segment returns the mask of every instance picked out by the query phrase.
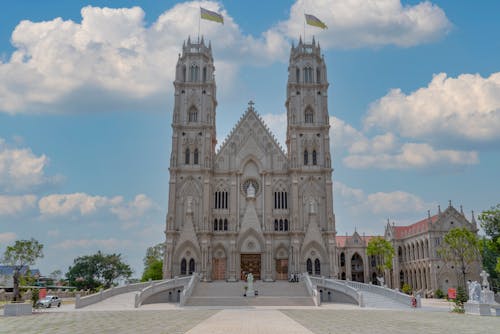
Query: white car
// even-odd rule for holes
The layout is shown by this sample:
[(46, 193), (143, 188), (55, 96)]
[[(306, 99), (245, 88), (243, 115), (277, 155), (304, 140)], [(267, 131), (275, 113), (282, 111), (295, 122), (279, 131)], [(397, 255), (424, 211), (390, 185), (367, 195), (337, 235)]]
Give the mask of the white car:
[(48, 295), (43, 299), (39, 300), (37, 304), (41, 306), (46, 308), (50, 308), (51, 306), (55, 306), (60, 307), (62, 303), (61, 299), (59, 297), (50, 295)]

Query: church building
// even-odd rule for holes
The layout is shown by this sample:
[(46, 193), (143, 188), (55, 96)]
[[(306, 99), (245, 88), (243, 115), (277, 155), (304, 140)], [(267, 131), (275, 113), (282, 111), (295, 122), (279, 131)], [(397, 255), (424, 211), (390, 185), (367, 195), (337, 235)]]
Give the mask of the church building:
[[(352, 236), (336, 236), (332, 191), (332, 175), (327, 97), (329, 84), (325, 62), (319, 44), (299, 42), (297, 46), (292, 45), (289, 60), (286, 105), (287, 117), (286, 152), (279, 144), (255, 109), (252, 101), (224, 142), (216, 149), (216, 92), (215, 71), (211, 45), (202, 40), (194, 43), (189, 39), (184, 44), (177, 63), (174, 85), (175, 89), (168, 209), (166, 220), (166, 247), (163, 270), (164, 278), (200, 273), (204, 280), (239, 281), (251, 272), (256, 280), (271, 281), (288, 279), (291, 274), (307, 272), (313, 275), (377, 284), (376, 261), (365, 252), (371, 236), (360, 235), (356, 230)], [(437, 251), (444, 235), (453, 227), (465, 227), (477, 234), (477, 227), (473, 216), (470, 223), (462, 212), (452, 207), (451, 203), (446, 210), (409, 226), (387, 225), (383, 237), (392, 243), (396, 253), (391, 271), (386, 271), (384, 279), (389, 287), (400, 289), (406, 283), (414, 290), (429, 294), (439, 288), (443, 290), (456, 285), (456, 268), (442, 261)], [(477, 279), (480, 266), (479, 259), (472, 267), (468, 278)]]
[(279, 144), (250, 102), (246, 111), (216, 152), (216, 109), (217, 105), (215, 71), (211, 45), (203, 40), (194, 43), (188, 38), (178, 59), (174, 84), (175, 90), (168, 210), (166, 220), (166, 248), (163, 273), (166, 278), (198, 272), (206, 280), (220, 280), (235, 281), (243, 279), (250, 271), (257, 280), (271, 281), (285, 279), (292, 273), (307, 272), (328, 277), (338, 277), (338, 270), (332, 190), (332, 176), (327, 98), (328, 84), (326, 67), (319, 44), (299, 42), (297, 46), (292, 46), (289, 59), (286, 107), (287, 111), (287, 123), (286, 152)]

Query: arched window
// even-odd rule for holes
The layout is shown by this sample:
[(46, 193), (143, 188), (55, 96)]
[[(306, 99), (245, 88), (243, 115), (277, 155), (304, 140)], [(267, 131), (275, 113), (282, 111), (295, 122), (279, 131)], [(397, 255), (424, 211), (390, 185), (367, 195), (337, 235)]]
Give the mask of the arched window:
[(275, 219), (274, 222), (274, 229), (275, 231), (279, 231), (279, 224), (277, 219)]
[(319, 68), (317, 68), (316, 71), (316, 83), (318, 83), (318, 85), (321, 81), (321, 75), (320, 75), (321, 73)]
[(319, 275), (321, 274), (321, 270), (320, 261), (318, 258), (316, 258), (314, 264), (314, 271), (315, 275)]
[(185, 164), (189, 164), (190, 162), (190, 151), (188, 147), (185, 152)]
[(181, 267), (180, 274), (182, 275), (186, 275), (187, 264), (186, 259), (183, 258), (181, 261)]
[(343, 266), (345, 266), (345, 254), (342, 252), (340, 256), (340, 264), (341, 268)]
[(307, 67), (305, 68), (304, 69), (304, 82), (307, 83), (313, 83), (313, 69), (311, 67)]
[(317, 155), (316, 150), (313, 150), (312, 155), (312, 161), (313, 165), (317, 165)]
[(219, 219), (219, 223), (218, 230), (221, 231), (223, 230), (223, 220), (221, 219)]
[(304, 165), (307, 165), (308, 163), (308, 152), (306, 149), (304, 152)]
[(228, 192), (222, 191), (216, 191), (214, 194), (214, 208), (217, 209), (228, 209)]
[(199, 68), (198, 66), (193, 64), (190, 69), (190, 80), (191, 82), (195, 82), (199, 81)]
[(228, 231), (228, 220), (226, 219), (224, 219), (224, 231)]
[(344, 272), (342, 272), (341, 277), (342, 280), (346, 280), (346, 273)]
[(217, 219), (214, 219), (214, 228), (213, 226), (214, 231), (217, 231), (218, 229), (218, 223)]
[(308, 107), (305, 111), (304, 115), (304, 119), (305, 123), (313, 123), (314, 121), (314, 113), (312, 109), (313, 108)]
[(284, 221), (284, 230), (287, 231), (289, 230), (288, 220), (286, 218)]
[(187, 71), (185, 64), (182, 69), (182, 81), (185, 82), (186, 82), (187, 78), (186, 74), (188, 73), (186, 73)]
[(312, 261), (309, 257), (306, 262), (306, 266), (308, 274), (311, 275), (313, 274), (312, 263)]
[(298, 68), (296, 68), (296, 82), (299, 83), (300, 81), (300, 69)]
[(197, 109), (193, 106), (192, 106), (189, 111), (188, 116), (188, 121), (191, 122), (197, 122), (197, 117), (198, 113)]
[(283, 221), (281, 218), (279, 221), (279, 230), (282, 231), (283, 231), (284, 227), (283, 225)]
[(203, 82), (206, 82), (207, 80), (207, 69), (205, 66), (203, 69), (202, 79), (203, 77)]
[(193, 163), (196, 165), (200, 162), (197, 161), (199, 161), (198, 159), (199, 153), (197, 147), (194, 151)]
[(195, 271), (195, 262), (193, 258), (191, 258), (189, 262), (189, 275), (193, 274)]

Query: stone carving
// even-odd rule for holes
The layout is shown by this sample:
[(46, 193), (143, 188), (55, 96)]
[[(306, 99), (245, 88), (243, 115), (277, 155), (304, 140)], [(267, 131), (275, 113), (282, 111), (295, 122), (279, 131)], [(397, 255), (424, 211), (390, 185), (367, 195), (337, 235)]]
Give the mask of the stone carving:
[(490, 290), (490, 288), (488, 278), (490, 275), (484, 270), (482, 270), (480, 276), (482, 279), (482, 288), (486, 290)]
[(314, 199), (310, 198), (309, 203), (309, 213), (312, 214), (316, 213)]
[(247, 198), (254, 198), (255, 196), (255, 189), (252, 183), (250, 183), (247, 189)]
[(477, 281), (467, 282), (468, 287), (469, 297), (468, 303), (469, 302), (479, 303), (480, 302), (480, 298), (481, 288), (478, 282)]
[(188, 196), (187, 199), (187, 208), (186, 212), (189, 213), (193, 213), (193, 211), (192, 204), (193, 200), (191, 196)]

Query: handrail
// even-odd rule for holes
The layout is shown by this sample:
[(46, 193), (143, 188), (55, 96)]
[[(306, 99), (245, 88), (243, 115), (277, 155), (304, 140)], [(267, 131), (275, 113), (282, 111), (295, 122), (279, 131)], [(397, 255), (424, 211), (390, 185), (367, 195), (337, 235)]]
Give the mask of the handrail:
[(329, 279), (316, 277), (312, 277), (311, 280), (318, 286), (322, 286), (322, 287), (330, 289), (343, 293), (352, 298), (357, 302), (360, 307), (364, 307), (365, 305), (362, 292), (348, 285), (341, 283), (342, 282), (334, 279)]
[(321, 300), (317, 290), (317, 287), (313, 285), (311, 279), (308, 274), (307, 271), (300, 276), (305, 284), (307, 291), (312, 298), (315, 305), (316, 306), (320, 306), (321, 302)]
[(381, 286), (351, 281), (347, 281), (341, 280), (343, 281), (336, 280), (352, 287), (361, 291), (365, 291), (373, 293), (387, 297), (409, 306), (413, 305), (412, 304), (412, 297), (396, 290), (391, 289)]
[(192, 276), (182, 277), (180, 278), (176, 277), (173, 279), (166, 280), (153, 282), (141, 290), (136, 292), (134, 300), (134, 307), (137, 308), (142, 305), (145, 300), (153, 295), (163, 291), (172, 289), (178, 287), (185, 287), (194, 276)]
[(80, 296), (80, 294), (77, 294), (75, 300), (75, 309), (82, 308), (96, 303), (111, 297), (121, 294), (129, 292), (138, 291), (155, 282), (161, 282), (159, 281), (149, 281), (151, 282), (146, 282), (130, 284), (118, 287), (112, 287), (108, 289), (83, 297)]
[(199, 274), (193, 273), (189, 282), (184, 288), (180, 297), (180, 303), (179, 301), (180, 306), (184, 306), (187, 300), (191, 295), (196, 285), (200, 279), (201, 278), (201, 274)]

